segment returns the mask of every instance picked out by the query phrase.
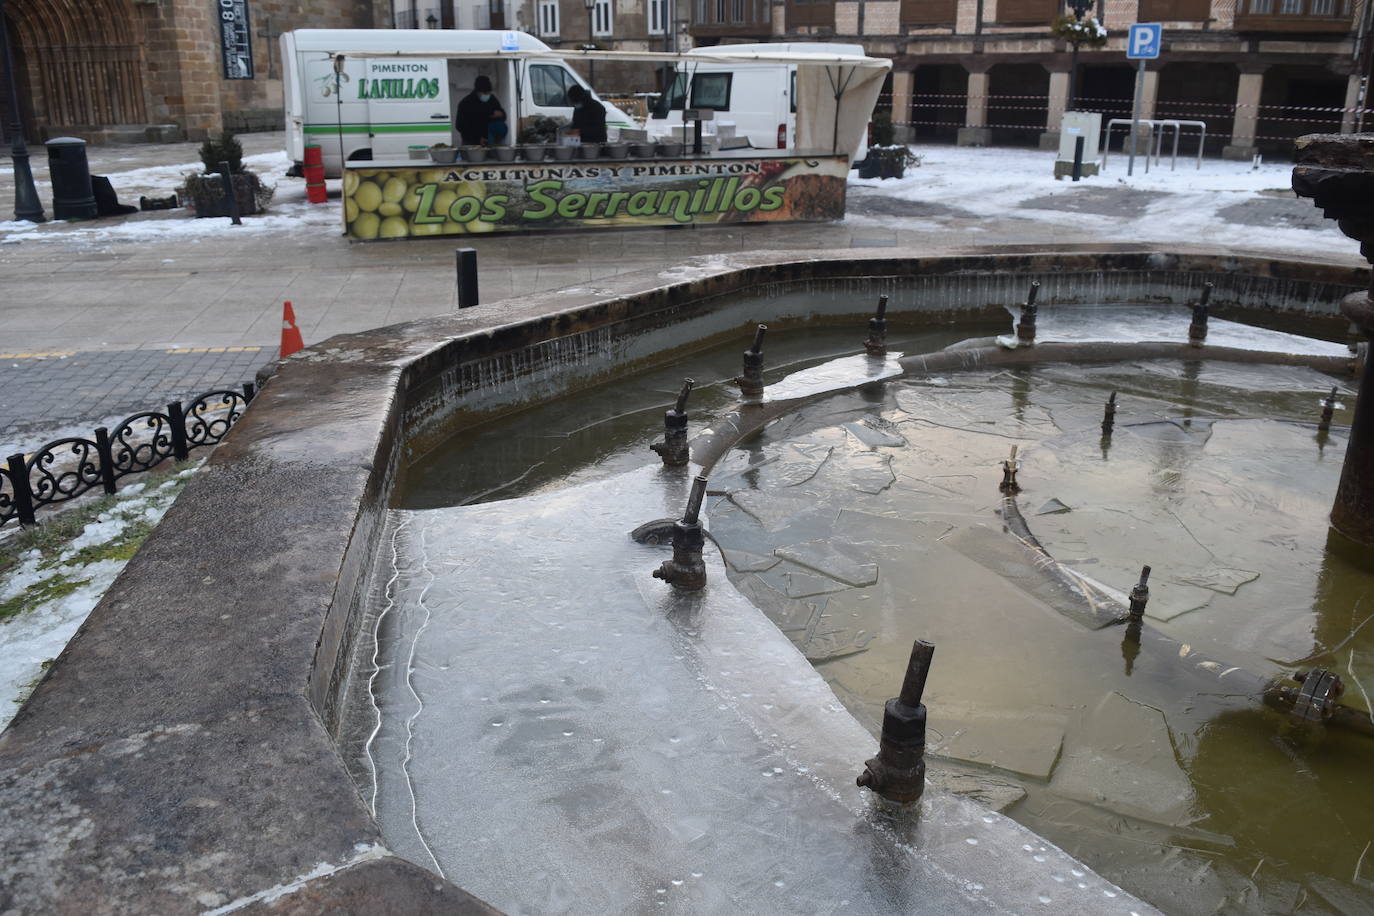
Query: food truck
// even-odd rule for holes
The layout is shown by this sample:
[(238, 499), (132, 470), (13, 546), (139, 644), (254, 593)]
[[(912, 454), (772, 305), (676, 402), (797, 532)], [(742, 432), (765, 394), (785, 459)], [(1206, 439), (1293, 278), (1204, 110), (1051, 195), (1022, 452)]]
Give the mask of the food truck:
[[(578, 59), (669, 64), (682, 71), (703, 64), (759, 63), (796, 67), (796, 136), (784, 147), (757, 148), (747, 142), (732, 144), (697, 142), (699, 126), (715, 119), (715, 110), (703, 107), (682, 112), (692, 131), (685, 140), (649, 140), (647, 133), (626, 128), (603, 144), (564, 142), (430, 149), (414, 143), (368, 160), (343, 159), (343, 219), (345, 235), (356, 241), (548, 230), (828, 220), (843, 218), (847, 175), (855, 151), (859, 149), (891, 61), (854, 54), (784, 51), (673, 54), (653, 52), (552, 50), (520, 45), (527, 38), (508, 32), (497, 47), (472, 50), (392, 48), (381, 38), (373, 44), (314, 49), (326, 55), (328, 73), (346, 69), (350, 60), (375, 65), (398, 61), (460, 61), (475, 72), (504, 67), (512, 79), (502, 101), (519, 114), (512, 131), (516, 136), (532, 116), (524, 96), (538, 91), (527, 77), (540, 64), (564, 65)], [(607, 128), (619, 114), (607, 105)]]
[[(862, 56), (866, 53), (861, 45), (817, 42), (776, 42), (718, 46), (687, 51), (664, 93), (652, 108), (646, 127), (652, 137), (681, 137), (693, 128), (685, 122), (684, 111), (706, 107), (714, 109), (717, 143), (729, 145), (729, 138), (746, 138), (751, 146), (784, 148), (795, 143), (797, 64), (746, 60), (743, 55), (805, 53)], [(856, 159), (864, 157), (867, 145), (865, 136), (853, 152)], [(733, 62), (721, 62), (722, 57), (733, 58)], [(728, 124), (729, 132), (719, 129)]]
[[(466, 53), (502, 49), (549, 51), (545, 44), (527, 33), (486, 30), (383, 30), (303, 29), (282, 33), (279, 39), (282, 61), (287, 153), (293, 163), (302, 165), (305, 144), (320, 146), (326, 177), (341, 177), (343, 161), (406, 158), (410, 147), (461, 143), (452, 123), (456, 103), (471, 90), (478, 74), (490, 78), (495, 96), (511, 108), (512, 122), (538, 115), (569, 120), (573, 111), (565, 93), (574, 84), (594, 92), (581, 77), (559, 59), (529, 61), (513, 58), (471, 58)], [(629, 115), (607, 104), (607, 124), (610, 132), (637, 127)], [(357, 52), (389, 48), (391, 56), (380, 58), (361, 56)], [(413, 57), (414, 53), (453, 55), (446, 57)]]

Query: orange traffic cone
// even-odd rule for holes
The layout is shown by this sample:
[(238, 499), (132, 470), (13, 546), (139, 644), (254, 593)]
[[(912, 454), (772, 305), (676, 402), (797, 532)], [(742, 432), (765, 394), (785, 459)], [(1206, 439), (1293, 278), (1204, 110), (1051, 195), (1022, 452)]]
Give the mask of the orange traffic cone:
[(300, 329), (296, 326), (296, 320), (290, 300), (284, 302), (280, 349), (279, 357), (284, 358), (304, 348)]

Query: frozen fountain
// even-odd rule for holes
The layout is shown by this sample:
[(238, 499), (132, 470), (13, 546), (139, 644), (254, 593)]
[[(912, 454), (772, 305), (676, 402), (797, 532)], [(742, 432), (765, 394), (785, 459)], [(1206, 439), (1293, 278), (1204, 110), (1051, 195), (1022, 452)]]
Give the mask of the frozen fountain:
[[(180, 912), (371, 909), (490, 913), (471, 893), (509, 912), (1359, 912), (1371, 908), (1366, 684), (1374, 673), (1374, 591), (1359, 474), (1366, 435), (1340, 301), (1368, 287), (1367, 270), (1227, 252), (1107, 247), (1027, 251), (750, 253), (335, 339), (285, 362), (0, 737), (0, 907), (52, 911), (95, 897), (112, 910)], [(1312, 146), (1306, 168), (1341, 172), (1355, 153)], [(1341, 202), (1361, 181), (1311, 173), (1313, 185)], [(1361, 211), (1341, 218), (1361, 238)]]

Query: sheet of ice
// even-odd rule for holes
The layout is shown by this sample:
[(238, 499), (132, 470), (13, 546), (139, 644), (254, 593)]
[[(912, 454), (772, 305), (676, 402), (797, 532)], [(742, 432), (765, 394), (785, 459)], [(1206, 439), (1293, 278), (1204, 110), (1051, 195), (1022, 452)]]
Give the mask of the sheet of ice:
[(865, 355), (857, 355), (837, 359), (791, 374), (765, 388), (764, 401), (778, 401), (806, 397), (836, 389), (840, 387), (901, 376), (903, 370), (899, 362), (902, 352), (890, 352), (883, 358), (876, 358)]
[[(1187, 342), (1191, 311), (1185, 307), (1091, 305), (1083, 306), (1054, 304), (1038, 309), (1036, 325), (1036, 342), (1065, 341), (1098, 341), (1127, 342), (1158, 341)], [(1210, 317), (1208, 324), (1207, 344), (1249, 350), (1323, 356), (1349, 356), (1347, 345)]]
[[(687, 475), (647, 468), (607, 480), (512, 501), (422, 512), (392, 512), (387, 541), (395, 558), (392, 580), (382, 599), (381, 666), (374, 683), (380, 720), (369, 754), (379, 776), (375, 808), (390, 848), (449, 877), (509, 913), (619, 913), (978, 912), (1139, 913), (1152, 912), (1018, 825), (964, 800), (930, 790), (914, 815), (897, 815), (853, 783), (875, 743), (780, 631), (727, 582), (718, 554), (708, 555), (710, 582), (702, 593), (680, 595), (650, 575), (668, 551), (633, 543), (626, 534), (645, 519), (676, 514), (685, 500)], [(1069, 869), (1085, 876), (1070, 885), (1055, 880)]]

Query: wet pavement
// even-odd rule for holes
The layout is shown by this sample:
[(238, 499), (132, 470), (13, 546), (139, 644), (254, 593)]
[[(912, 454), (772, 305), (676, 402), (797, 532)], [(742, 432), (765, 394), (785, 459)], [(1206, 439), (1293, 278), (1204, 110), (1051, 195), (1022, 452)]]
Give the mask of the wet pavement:
[[(452, 241), (349, 245), (336, 229), (338, 199), (314, 208), (305, 202), (302, 181), (283, 177), (282, 133), (241, 134), (246, 158), (279, 184), (269, 213), (236, 230), (224, 220), (193, 220), (182, 211), (142, 213), (78, 225), (48, 223), (31, 235), (27, 224), (0, 223), (0, 272), (5, 278), (2, 352), (29, 353), (259, 347), (270, 357), (279, 340), (282, 301), (292, 300), (307, 345), (339, 334), (452, 312), (457, 308)], [(914, 246), (933, 253), (974, 245), (1100, 242), (1104, 236), (1097, 224), (1065, 221), (1057, 211), (1082, 210), (1085, 219), (1143, 210), (1146, 198), (1168, 197), (1108, 184), (1045, 198), (1043, 211), (1017, 206), (998, 216), (975, 214), (938, 191), (919, 201), (893, 196), (880, 187), (851, 187), (849, 220), (840, 223), (720, 227), (462, 238), (479, 252), (481, 297), (486, 302), (566, 287), (595, 288), (600, 281), (637, 269), (678, 267), (688, 258), (754, 251)], [(89, 148), (93, 173), (110, 175), (124, 203), (170, 193), (197, 160), (196, 143)], [(68, 393), (35, 388), (0, 405), (0, 434), (16, 428), (35, 429), (52, 419), (99, 419), (124, 410), (124, 400), (67, 402)], [(1294, 226), (1321, 223), (1306, 201), (1276, 199), (1247, 204), (1236, 211), (1236, 224), (1275, 219), (1277, 207)], [(157, 360), (153, 378), (166, 390), (194, 391), (203, 379), (185, 360)], [(32, 158), (41, 196), (51, 216), (45, 157), (40, 147)], [(0, 199), (8, 216), (14, 190), (9, 169), (0, 169)], [(1265, 240), (1251, 233), (1251, 245), (1262, 249)], [(1331, 256), (1340, 259), (1346, 252), (1334, 245)]]

